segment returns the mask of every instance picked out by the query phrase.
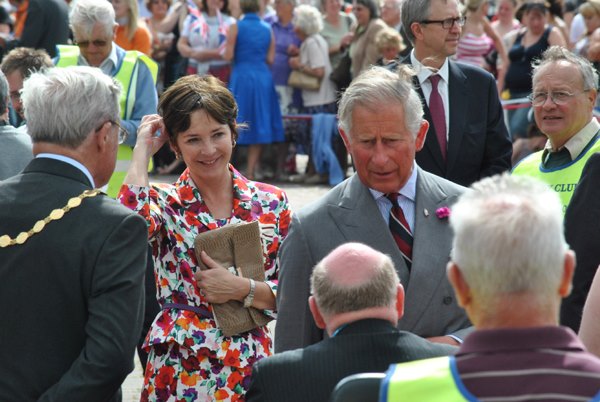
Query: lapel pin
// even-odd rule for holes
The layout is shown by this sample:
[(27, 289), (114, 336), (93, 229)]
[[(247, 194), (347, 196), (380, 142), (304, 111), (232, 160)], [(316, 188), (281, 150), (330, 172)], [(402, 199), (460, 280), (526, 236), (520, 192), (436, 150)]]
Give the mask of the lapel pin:
[(429, 211), (426, 209), (424, 209), (423, 212), (425, 217), (428, 217), (429, 215)]

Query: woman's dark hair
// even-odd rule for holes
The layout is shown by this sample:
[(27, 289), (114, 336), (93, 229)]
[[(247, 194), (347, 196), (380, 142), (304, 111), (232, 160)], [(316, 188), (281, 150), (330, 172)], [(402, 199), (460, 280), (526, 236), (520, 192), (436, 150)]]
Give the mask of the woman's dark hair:
[(178, 135), (189, 129), (191, 122), (191, 114), (198, 110), (204, 110), (212, 118), (220, 124), (227, 124), (231, 131), (233, 141), (238, 139), (238, 125), (236, 121), (238, 112), (238, 107), (233, 96), (220, 80), (210, 75), (201, 76), (195, 75), (188, 75), (179, 79), (161, 95), (158, 106), (158, 111), (162, 118), (171, 143), (175, 143)]
[(240, 0), (240, 9), (241, 9), (243, 13), (258, 13), (260, 10), (260, 5), (259, 0)]
[[(228, 8), (228, 0), (223, 0), (222, 3), (222, 7), (218, 10), (222, 13), (228, 14), (229, 13)], [(203, 11), (208, 12), (208, 4), (207, 0), (202, 0)]]
[(356, 0), (356, 3), (364, 6), (369, 9), (370, 15), (370, 20), (374, 19), (379, 18), (380, 14), (379, 7), (377, 2), (373, 0)]

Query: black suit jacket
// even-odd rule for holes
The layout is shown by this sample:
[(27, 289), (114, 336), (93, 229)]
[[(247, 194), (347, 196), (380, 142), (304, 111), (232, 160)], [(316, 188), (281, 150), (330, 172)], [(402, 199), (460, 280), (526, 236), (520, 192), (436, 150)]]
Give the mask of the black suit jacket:
[(390, 364), (452, 354), (456, 352), (457, 348), (449, 345), (435, 344), (408, 332), (398, 330), (387, 321), (375, 319), (367, 319), (352, 323), (343, 328), (335, 337), (329, 338), (305, 348), (279, 353), (258, 362), (254, 365), (250, 387), (246, 397), (247, 402), (271, 401), (302, 402), (327, 402), (336, 384), (343, 378), (349, 375), (364, 372), (383, 372), (388, 369)]
[[(0, 401), (113, 401), (122, 382), (133, 367), (133, 355), (142, 324), (144, 275), (147, 247), (147, 229), (144, 220), (105, 195), (83, 199), (80, 206), (65, 213), (62, 219), (49, 222), (41, 232), (30, 237), (24, 244), (0, 248), (0, 304), (3, 309), (0, 327)], [(69, 199), (91, 188), (88, 179), (81, 171), (66, 163), (48, 158), (36, 158), (20, 174), (0, 183), (0, 235), (7, 234), (12, 237), (30, 229), (39, 220), (49, 215), (52, 210), (64, 207)]]
[[(449, 60), (449, 125), (446, 163), (443, 159), (430, 112), (416, 76), (414, 78), (414, 85), (423, 102), (425, 119), (429, 122), (430, 126), (423, 149), (416, 154), (417, 165), (427, 171), (467, 187), (482, 178), (510, 170), (511, 166), (512, 144), (504, 122), (503, 111), (500, 103), (495, 81), (492, 75), (480, 68)], [(402, 62), (410, 64), (410, 57), (406, 57)]]
[(39, 49), (44, 49), (52, 58), (56, 56), (56, 45), (61, 44), (67, 44), (70, 32), (68, 15), (69, 11), (67, 3), (63, 0), (29, 0), (29, 4), (27, 12), (27, 17), (21, 37), (17, 40), (11, 41), (6, 45), (7, 51), (17, 47), (29, 47)]
[(575, 270), (571, 295), (563, 300), (560, 313), (560, 320), (561, 324), (569, 327), (578, 332), (582, 315), (582, 311), (593, 279), (600, 262), (600, 154), (591, 155), (584, 168), (579, 183), (567, 208), (565, 215), (565, 233), (566, 241), (575, 252), (577, 264)]

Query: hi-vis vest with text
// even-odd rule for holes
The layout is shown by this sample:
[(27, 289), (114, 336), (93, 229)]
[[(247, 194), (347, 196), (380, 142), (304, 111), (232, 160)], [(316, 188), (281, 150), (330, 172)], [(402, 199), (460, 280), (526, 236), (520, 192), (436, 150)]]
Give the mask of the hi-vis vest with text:
[[(138, 73), (138, 62), (143, 62), (149, 70), (152, 76), (154, 85), (156, 85), (158, 70), (158, 65), (149, 56), (137, 51), (126, 51), (125, 55), (117, 72), (113, 77), (121, 84), (122, 88), (120, 99), (120, 116), (122, 120), (130, 120), (136, 100), (136, 89)], [(109, 181), (108, 185), (107, 194), (111, 197), (116, 197), (131, 162), (132, 156), (132, 148), (127, 145), (120, 145), (118, 149), (116, 166), (114, 172)], [(62, 45), (57, 45), (58, 53), (58, 60), (56, 66), (60, 67), (77, 66), (80, 51), (78, 46)], [(148, 168), (152, 171), (152, 165)]]
[(412, 402), (416, 401), (433, 402), (454, 402), (477, 401), (474, 397), (466, 390), (459, 379), (454, 357), (442, 357), (397, 364), (390, 366), (380, 388), (379, 402)]
[(563, 206), (563, 212), (564, 214), (576, 187), (579, 182), (583, 168), (591, 155), (600, 151), (600, 135), (596, 135), (596, 138), (589, 143), (576, 159), (565, 165), (551, 169), (547, 169), (542, 166), (542, 159), (543, 151), (539, 151), (527, 157), (513, 168), (512, 175), (525, 175), (539, 179), (547, 183), (553, 190), (557, 192)]

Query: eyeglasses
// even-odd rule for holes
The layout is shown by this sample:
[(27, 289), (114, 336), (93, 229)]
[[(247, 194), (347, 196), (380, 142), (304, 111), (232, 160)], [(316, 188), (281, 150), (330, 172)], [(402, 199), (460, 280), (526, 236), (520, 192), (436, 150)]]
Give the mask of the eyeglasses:
[(424, 20), (419, 22), (422, 24), (441, 24), (442, 28), (448, 30), (452, 28), (455, 24), (460, 27), (464, 26), (466, 19), (464, 16), (460, 16), (462, 17), (443, 19), (445, 20)]
[(584, 93), (589, 91), (589, 89), (575, 93), (571, 93), (566, 91), (559, 91), (547, 93), (545, 92), (535, 92), (529, 95), (528, 98), (533, 106), (536, 107), (542, 106), (546, 101), (549, 96), (553, 103), (557, 105), (565, 105), (573, 97), (579, 94)]
[(108, 44), (108, 40), (93, 40), (91, 41), (75, 41), (75, 43), (78, 47), (82, 48), (86, 49), (85, 48), (89, 47), (90, 43), (95, 47), (104, 47)]
[(101, 124), (95, 131), (97, 132), (101, 130), (104, 124), (108, 123), (109, 122), (118, 128), (118, 144), (123, 144), (126, 140), (128, 136), (128, 132), (117, 122), (113, 120), (108, 120)]
[(123, 144), (126, 140), (128, 136), (128, 133), (118, 122), (114, 121), (109, 121), (113, 124), (118, 128), (118, 144)]

